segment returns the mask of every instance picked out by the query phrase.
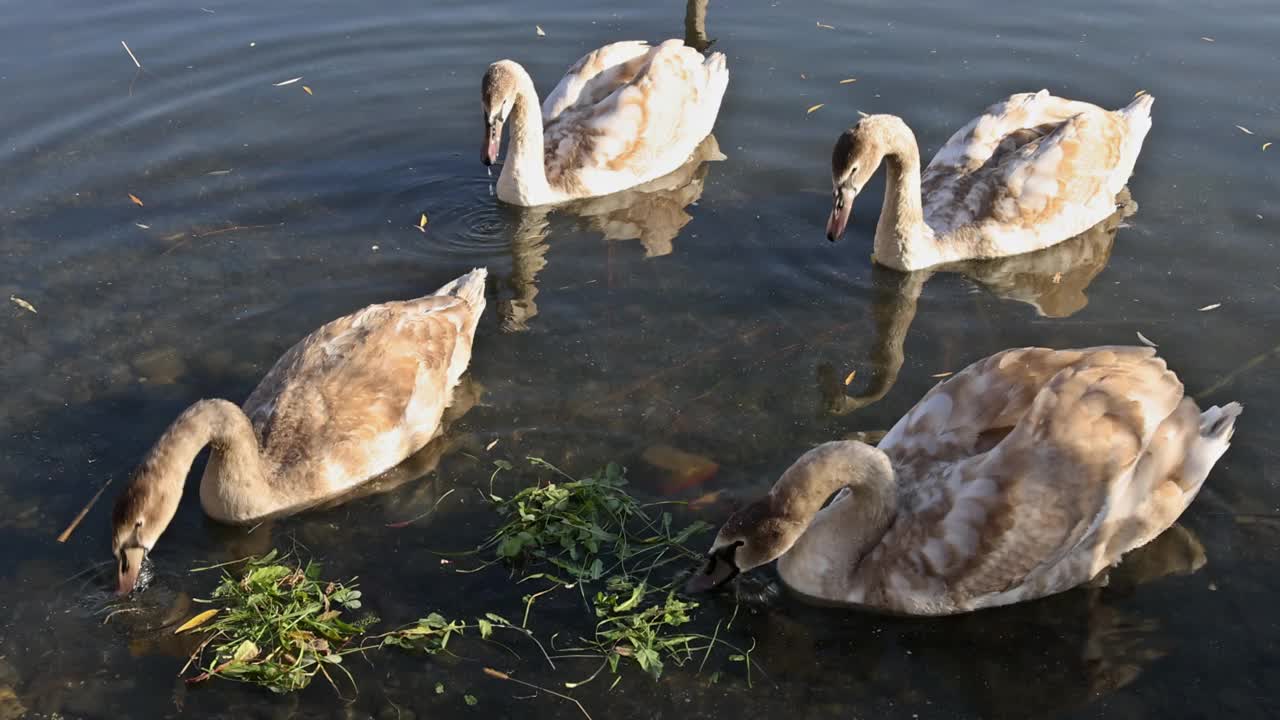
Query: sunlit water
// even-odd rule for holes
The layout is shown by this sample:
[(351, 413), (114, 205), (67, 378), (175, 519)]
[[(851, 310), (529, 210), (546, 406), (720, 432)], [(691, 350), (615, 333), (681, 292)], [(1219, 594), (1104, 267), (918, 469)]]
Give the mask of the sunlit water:
[[(955, 3), (716, 2), (705, 10), (705, 37), (728, 56), (733, 79), (714, 135), (727, 160), (707, 164), (663, 194), (545, 214), (499, 206), (480, 162), (479, 79), (487, 62), (506, 56), (524, 62), (545, 92), (581, 53), (615, 39), (680, 37), (700, 25), (681, 3), (572, 2), (71, 2), (0, 4), (0, 179), (5, 193), (0, 223), (0, 423), (0, 718), (30, 717), (579, 717), (576, 707), (483, 676), (486, 663), (554, 688), (590, 674), (593, 664), (545, 667), (527, 647), (522, 661), (478, 644), (429, 661), (393, 653), (349, 663), (362, 690), (347, 706), (322, 682), (291, 698), (225, 682), (186, 689), (176, 676), (190, 648), (170, 633), (215, 580), (186, 569), (301, 542), (338, 578), (359, 574), (370, 606), (389, 626), (427, 613), (520, 612), (520, 594), (500, 571), (461, 576), (432, 552), (472, 547), (494, 522), (472, 488), (487, 486), (492, 459), (538, 455), (577, 473), (618, 459), (642, 496), (687, 499), (726, 489), (702, 514), (717, 522), (737, 500), (765, 488), (804, 449), (823, 440), (887, 428), (943, 373), (1011, 345), (1073, 346), (1152, 339), (1201, 401), (1246, 403), (1233, 446), (1181, 523), (1113, 585), (949, 620), (911, 621), (805, 607), (785, 598), (767, 610), (742, 611), (730, 632), (767, 671), (748, 689), (742, 665), (713, 657), (704, 673), (671, 667), (660, 682), (631, 671), (611, 693), (605, 680), (574, 691), (594, 717), (1074, 717), (1273, 716), (1279, 684), (1280, 631), (1273, 610), (1280, 577), (1280, 455), (1275, 448), (1280, 287), (1275, 204), (1280, 131), (1275, 75), (1280, 15), (1273, 3)], [(491, 268), (490, 309), (480, 326), (463, 417), (388, 492), (253, 530), (222, 527), (203, 518), (193, 491), (156, 551), (155, 579), (138, 600), (110, 606), (106, 593), (109, 500), (150, 443), (185, 405), (203, 396), (242, 400), (282, 350), (323, 322), (372, 302), (417, 296), (478, 264)], [(871, 267), (868, 254), (882, 182), (867, 190), (844, 243), (825, 242), (829, 145), (859, 112), (897, 112), (913, 126), (926, 155), (991, 100), (1040, 87), (1117, 108), (1142, 89), (1155, 95), (1155, 123), (1130, 188), (1140, 209), (1110, 233), (1077, 242), (1080, 255), (913, 278)], [(643, 458), (653, 446), (670, 446), (720, 464), (712, 478), (683, 488)], [(540, 605), (539, 628), (571, 634), (585, 628), (581, 602), (568, 594)], [(53, 538), (107, 479), (115, 482), (65, 546)], [(385, 526), (423, 512), (452, 487), (436, 514), (405, 529)], [(733, 610), (723, 598), (705, 607), (704, 631)]]

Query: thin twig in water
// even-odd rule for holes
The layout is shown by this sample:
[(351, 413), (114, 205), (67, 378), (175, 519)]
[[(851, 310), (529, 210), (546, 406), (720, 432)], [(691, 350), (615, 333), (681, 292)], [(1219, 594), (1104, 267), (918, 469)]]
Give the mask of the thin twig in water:
[(491, 677), (502, 680), (510, 681), (560, 698), (571, 702), (577, 706), (587, 720), (593, 720), (582, 704), (576, 699), (572, 697), (519, 679), (497, 670), (486, 667), (482, 671)]
[(57, 542), (61, 543), (65, 543), (89, 511), (102, 495), (110, 484), (112, 480), (109, 478), (75, 517), (68, 526), (57, 538)]
[(441, 502), (456, 490), (456, 488), (449, 490), (436, 500), (432, 507), (425, 512), (413, 518), (404, 521), (400, 521), (386, 524), (385, 527), (398, 529), (406, 527), (417, 521), (426, 517), (434, 512)]
[(201, 239), (229, 232), (284, 226), (283, 222), (279, 223), (275, 223), (254, 225), (239, 225), (201, 233), (194, 233), (180, 242), (174, 245), (162, 253), (162, 255), (167, 255), (182, 247), (187, 244), (189, 240), (196, 239)]
[(134, 54), (125, 41), (121, 40), (122, 45), (138, 69), (142, 69), (142, 66)]
[(1197, 400), (1213, 393), (1229, 384), (1238, 376), (1262, 363), (1272, 356), (1280, 352), (1280, 344), (1256, 356), (1223, 377), (1206, 389), (1196, 394)]

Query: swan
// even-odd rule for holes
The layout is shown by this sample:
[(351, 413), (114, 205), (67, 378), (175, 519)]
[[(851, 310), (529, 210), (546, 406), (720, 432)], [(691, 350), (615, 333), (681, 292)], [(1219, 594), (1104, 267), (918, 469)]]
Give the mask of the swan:
[(1151, 347), (1099, 347), (1071, 350), (1024, 348), (1004, 351), (977, 362), (931, 389), (875, 447), (855, 441), (828, 442), (807, 452), (786, 471), (767, 495), (736, 512), (719, 530), (704, 568), (687, 582), (688, 591), (712, 590), (740, 572), (776, 560), (783, 584), (809, 599), (910, 615), (948, 615), (1038, 598), (1084, 584), (1171, 526), (1196, 495), (1212, 467), (1227, 449), (1241, 406), (1235, 402), (1202, 411)]
[(487, 271), (480, 267), (450, 282), (431, 295), (413, 300), (373, 305), (326, 324), (297, 343), (278, 360), (241, 407), (220, 399), (199, 400), (184, 411), (154, 444), (115, 503), (112, 520), (112, 552), (118, 564), (118, 591), (125, 595), (135, 588), (141, 566), (175, 515), (192, 462), (205, 445), (213, 447), (200, 484), (200, 499), (205, 512), (216, 520), (233, 524), (247, 524), (298, 512), (338, 496), (388, 470), (427, 444), (437, 434), (443, 414), (470, 360), (475, 327), (485, 307), (484, 290)]
[(1131, 175), (1150, 125), (1151, 95), (1141, 94), (1122, 110), (1108, 111), (1092, 104), (1060, 98), (1043, 91), (1015, 95), (993, 106), (952, 135), (921, 174), (919, 149), (912, 131), (901, 118), (890, 115), (868, 115), (838, 138), (832, 153), (833, 206), (827, 225), (827, 238), (833, 242), (845, 232), (855, 198), (883, 162), (887, 167), (886, 192), (874, 239), (874, 261), (905, 272), (961, 260), (1004, 257), (1045, 248), (1081, 233), (1114, 213), (1117, 197)]
[(482, 109), (485, 121), (484, 164), (491, 165), (498, 160), (504, 126), (510, 121), (510, 148), (496, 186), (501, 201), (522, 206), (539, 206), (614, 193), (666, 175), (682, 166), (712, 129), (729, 79), (724, 55), (717, 52), (706, 58), (676, 38), (653, 47), (642, 41), (619, 42), (601, 48), (576, 61), (538, 110), (536, 89), (529, 74), (515, 61), (503, 60), (491, 64), (482, 81)]

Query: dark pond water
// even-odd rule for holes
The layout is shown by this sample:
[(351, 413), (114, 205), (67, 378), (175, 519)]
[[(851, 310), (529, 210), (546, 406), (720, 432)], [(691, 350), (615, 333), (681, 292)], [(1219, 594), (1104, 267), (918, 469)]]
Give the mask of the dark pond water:
[[(212, 579), (185, 569), (301, 541), (337, 576), (359, 575), (372, 607), (390, 624), (433, 610), (465, 615), (482, 606), (514, 614), (519, 594), (500, 571), (459, 576), (431, 551), (470, 547), (493, 523), (471, 489), (487, 484), (492, 459), (538, 455), (579, 474), (617, 459), (643, 496), (687, 499), (725, 490), (702, 514), (717, 522), (737, 499), (765, 489), (802, 450), (825, 439), (888, 428), (943, 373), (1008, 346), (1131, 343), (1139, 331), (1153, 340), (1201, 401), (1247, 404), (1234, 444), (1176, 530), (1129, 567), (1129, 580), (1011, 608), (940, 621), (909, 621), (806, 607), (791, 601), (740, 615), (732, 631), (768, 672), (749, 689), (740, 665), (712, 658), (719, 682), (686, 666), (655, 682), (636, 672), (574, 691), (594, 717), (1219, 717), (1275, 717), (1280, 690), (1280, 452), (1276, 448), (1280, 336), (1277, 190), (1280, 119), (1280, 11), (1273, 2), (771, 2), (525, 2), (67, 0), (0, 4), (0, 259), (0, 587), (0, 717), (579, 717), (576, 707), (484, 677), (492, 650), (468, 645), (462, 658), (423, 659), (393, 654), (351, 664), (362, 693), (348, 706), (321, 683), (290, 698), (226, 682), (185, 689), (177, 676), (187, 649), (162, 628), (209, 592)], [(203, 519), (193, 489), (155, 554), (156, 578), (134, 612), (105, 619), (97, 563), (108, 559), (107, 502), (98, 504), (66, 545), (53, 539), (104, 481), (117, 491), (145, 449), (184, 406), (203, 396), (242, 400), (282, 350), (323, 322), (373, 302), (418, 296), (477, 264), (491, 268), (490, 310), (480, 327), (466, 407), (443, 444), (421, 455), (398, 489), (246, 532)], [(869, 244), (882, 183), (873, 184), (844, 243), (825, 242), (830, 143), (862, 111), (899, 113), (914, 127), (926, 155), (991, 100), (1041, 87), (1116, 108), (1142, 88), (1156, 96), (1155, 123), (1131, 186), (1138, 212), (1056, 255), (921, 277), (872, 268)], [(728, 55), (733, 79), (714, 135), (727, 160), (699, 167), (680, 188), (623, 202), (532, 214), (498, 205), (479, 159), (478, 83), (486, 63), (505, 56), (524, 62), (544, 93), (582, 52), (619, 39), (700, 36)], [(665, 445), (718, 463), (712, 478), (684, 488), (646, 458)], [(571, 597), (547, 602), (542, 628), (574, 633), (582, 609)], [(590, 673), (590, 664), (550, 671), (529, 660), (520, 677), (552, 687)], [(453, 487), (436, 515), (407, 529), (385, 527), (423, 511)], [(707, 624), (733, 610), (723, 599), (705, 609)], [(853, 369), (853, 402), (832, 395)], [(146, 70), (137, 70), (119, 41), (126, 41)]]

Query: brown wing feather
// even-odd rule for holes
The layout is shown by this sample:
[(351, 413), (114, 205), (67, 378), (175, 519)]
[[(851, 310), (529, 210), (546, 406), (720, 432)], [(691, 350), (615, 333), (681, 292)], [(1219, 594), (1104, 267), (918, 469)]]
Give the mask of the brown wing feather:
[(413, 403), (422, 401), (417, 392), (426, 374), (440, 379), (432, 384), (442, 390), (461, 324), (446, 314), (450, 309), (465, 309), (465, 301), (451, 297), (428, 297), (417, 300), (373, 306), (323, 326), (285, 353), (243, 405), (263, 443), (263, 456), (283, 467), (294, 467), (306, 460), (309, 467), (336, 461), (355, 471), (368, 460), (365, 451), (373, 439), (402, 425)]

